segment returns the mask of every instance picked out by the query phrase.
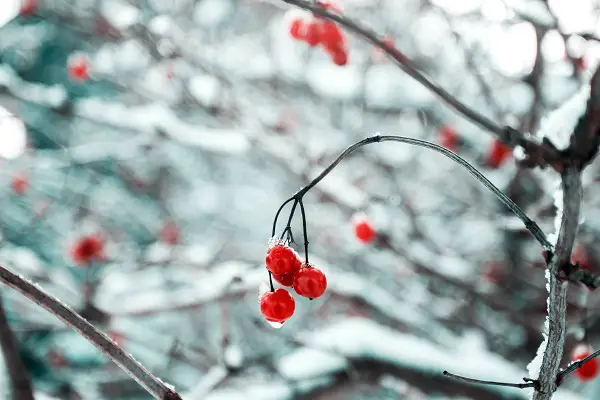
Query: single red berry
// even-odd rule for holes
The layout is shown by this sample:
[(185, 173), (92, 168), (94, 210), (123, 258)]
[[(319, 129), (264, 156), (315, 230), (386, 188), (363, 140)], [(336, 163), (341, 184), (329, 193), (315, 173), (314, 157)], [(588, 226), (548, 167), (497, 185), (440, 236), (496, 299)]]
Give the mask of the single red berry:
[(305, 33), (304, 38), (309, 45), (313, 47), (320, 43), (322, 39), (321, 37), (322, 29), (322, 23), (319, 21), (313, 21), (308, 23)]
[(167, 221), (162, 227), (160, 231), (160, 240), (164, 243), (171, 245), (175, 245), (179, 243), (180, 235), (180, 231), (176, 223), (172, 221)]
[(320, 269), (310, 266), (305, 265), (294, 275), (293, 284), (294, 289), (298, 295), (312, 299), (320, 297), (325, 292), (327, 285), (327, 280), (325, 274)]
[(269, 291), (259, 295), (259, 301), (261, 312), (265, 319), (270, 322), (283, 323), (291, 317), (295, 310), (295, 301), (288, 291), (282, 288), (279, 288), (274, 291)]
[(575, 71), (579, 73), (584, 71), (588, 68), (587, 67), (586, 59), (582, 56), (575, 58)]
[(346, 51), (344, 50), (340, 50), (333, 55), (333, 62), (338, 66), (343, 66), (347, 65), (348, 59), (348, 55)]
[(23, 195), (27, 190), (29, 187), (29, 182), (26, 175), (22, 173), (19, 173), (14, 176), (13, 177), (11, 184), (13, 190), (15, 194), (19, 195)]
[(377, 235), (375, 230), (367, 219), (363, 217), (356, 217), (354, 223), (354, 231), (356, 236), (361, 242), (365, 243), (369, 243), (373, 241)]
[(322, 23), (321, 32), (321, 41), (327, 49), (336, 50), (345, 48), (345, 43), (343, 35), (339, 27), (335, 23), (328, 21)]
[(293, 286), (293, 280), (295, 272), (291, 273), (282, 275), (272, 275), (274, 280), (280, 284), (284, 286), (291, 287)]
[(486, 164), (491, 168), (497, 169), (510, 157), (512, 153), (512, 149), (501, 142), (499, 140), (495, 139), (487, 156)]
[(20, 15), (25, 16), (29, 16), (34, 15), (37, 13), (38, 7), (38, 0), (23, 0), (20, 10)]
[(103, 258), (104, 244), (103, 240), (96, 235), (87, 235), (80, 238), (74, 245), (71, 250), (71, 256), (76, 263), (82, 265), (86, 265), (95, 260), (99, 260)]
[[(597, 358), (594, 358), (581, 365), (575, 372), (580, 381), (586, 381), (590, 380), (594, 378), (598, 375), (599, 367), (599, 363)], [(587, 357), (592, 354), (588, 346), (583, 345), (579, 345), (574, 349), (572, 357), (572, 361), (579, 361)]]
[(89, 73), (89, 63), (86, 57), (80, 56), (70, 57), (68, 64), (68, 72), (69, 76), (73, 81), (78, 82), (83, 82), (88, 80), (90, 76)]
[(457, 149), (459, 142), (459, 137), (455, 130), (448, 126), (444, 125), (440, 131), (440, 145), (448, 149), (449, 150), (454, 151)]
[(590, 268), (590, 260), (587, 253), (586, 249), (581, 245), (577, 245), (572, 255), (572, 262), (573, 264), (578, 263), (581, 269), (589, 270)]
[(484, 277), (487, 282), (494, 284), (498, 284), (502, 280), (503, 274), (503, 265), (498, 262), (491, 262), (486, 265), (484, 273)]
[(300, 18), (297, 18), (293, 19), (290, 25), (290, 35), (295, 39), (296, 39), (300, 40), (304, 38), (305, 32), (305, 28), (303, 20)]
[(300, 268), (301, 264), (301, 261), (297, 253), (290, 247), (282, 244), (278, 244), (268, 249), (266, 259), (266, 268), (274, 275), (283, 275), (292, 273)]

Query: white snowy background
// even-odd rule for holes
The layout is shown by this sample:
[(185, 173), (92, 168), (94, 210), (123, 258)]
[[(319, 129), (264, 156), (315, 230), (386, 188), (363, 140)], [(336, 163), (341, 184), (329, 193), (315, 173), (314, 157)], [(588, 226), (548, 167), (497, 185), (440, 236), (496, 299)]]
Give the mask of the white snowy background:
[[(463, 140), (458, 152), (513, 198), (549, 234), (555, 230), (557, 180), (548, 172), (518, 168), (513, 158), (496, 170), (484, 165), (494, 137), (461, 118), (372, 47), (351, 34), (348, 66), (335, 67), (322, 51), (290, 39), (287, 30), (289, 6), (278, 0), (38, 0), (38, 16), (19, 17), (20, 0), (2, 0), (0, 7), (0, 189), (0, 263), (28, 277), (79, 311), (94, 309), (94, 323), (114, 337), (153, 372), (177, 388), (185, 400), (382, 399), (527, 399), (529, 390), (471, 385), (441, 377), (442, 370), (479, 379), (520, 383), (541, 342), (547, 301), (541, 248), (492, 195), (460, 167), (434, 152), (396, 143), (371, 145), (345, 161), (305, 197), (312, 262), (326, 272), (330, 286), (323, 298), (310, 302), (297, 298), (297, 313), (280, 330), (271, 329), (260, 317), (257, 299), (258, 286), (268, 278), (263, 261), (274, 215), (280, 204), (314, 177), (347, 146), (374, 133), (402, 135), (439, 142), (441, 127), (452, 127)], [(548, 137), (558, 148), (567, 146), (569, 132), (586, 102), (586, 80), (597, 62), (600, 46), (580, 35), (600, 35), (599, 4), (591, 0), (338, 0), (344, 13), (393, 38), (396, 46), (452, 94), (499, 123)], [(69, 384), (85, 399), (148, 399), (130, 379), (56, 319), (10, 289), (0, 289), (11, 323), (38, 368), (32, 372), (39, 398), (65, 398), (56, 382)], [(600, 346), (599, 302), (583, 288), (571, 288), (566, 355), (583, 337), (595, 348)], [(587, 253), (590, 269), (600, 273), (598, 168), (593, 164), (584, 175), (585, 201), (577, 247)], [(99, 231), (107, 235), (107, 260), (88, 271), (73, 264), (67, 249), (80, 235)], [(598, 399), (600, 382), (580, 383), (571, 376), (556, 394), (555, 399)], [(79, 85), (70, 82), (64, 70), (69, 53), (89, 57), (92, 79)], [(380, 235), (375, 244), (363, 245), (353, 236), (352, 215), (364, 212)], [(173, 247), (159, 241), (160, 226), (172, 219), (181, 230), (181, 242)], [(31, 186), (23, 197), (10, 190), (16, 173), (26, 173)], [(293, 225), (296, 238), (301, 239), (300, 224)], [(545, 117), (568, 101), (561, 113)]]

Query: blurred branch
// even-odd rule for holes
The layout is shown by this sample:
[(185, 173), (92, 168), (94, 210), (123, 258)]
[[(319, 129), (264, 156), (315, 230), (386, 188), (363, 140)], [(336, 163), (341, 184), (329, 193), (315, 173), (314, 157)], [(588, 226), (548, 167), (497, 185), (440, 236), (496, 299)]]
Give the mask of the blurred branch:
[(17, 400), (34, 400), (33, 390), (31, 381), (28, 370), (21, 357), (18, 344), (17, 339), (8, 322), (3, 303), (0, 297), (0, 343), (11, 385), (12, 393), (12, 399)]
[(70, 308), (35, 285), (19, 275), (0, 265), (0, 280), (7, 285), (16, 290), (53, 314), (85, 338), (134, 379), (150, 394), (157, 400), (182, 400), (179, 394), (153, 375), (129, 354), (124, 351), (113, 341)]
[(511, 383), (491, 381), (481, 380), (470, 378), (465, 377), (453, 374), (447, 371), (443, 371), (443, 375), (447, 376), (451, 378), (471, 383), (482, 384), (496, 386), (513, 387), (522, 389), (524, 388), (535, 387), (539, 384), (537, 381), (526, 378), (522, 378), (526, 383)]
[(302, 0), (281, 0), (287, 3), (312, 12), (316, 15), (338, 23), (354, 33), (359, 35), (388, 54), (404, 72), (431, 91), (448, 105), (468, 119), (482, 128), (494, 134), (510, 147), (521, 146), (532, 161), (541, 166), (548, 164), (558, 171), (563, 170), (559, 152), (547, 143), (541, 143), (529, 134), (521, 132), (509, 126), (502, 126), (464, 104), (420, 71), (415, 63), (373, 31), (353, 20), (322, 8), (318, 3), (313, 4)]

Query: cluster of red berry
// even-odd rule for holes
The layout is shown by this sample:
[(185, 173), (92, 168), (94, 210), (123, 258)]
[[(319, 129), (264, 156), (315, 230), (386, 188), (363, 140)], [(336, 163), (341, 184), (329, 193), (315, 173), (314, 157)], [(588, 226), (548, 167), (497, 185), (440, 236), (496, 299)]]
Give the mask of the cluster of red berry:
[[(311, 299), (317, 298), (323, 295), (327, 286), (327, 280), (325, 274), (319, 269), (310, 264), (303, 263), (298, 254), (286, 244), (281, 242), (276, 242), (268, 249), (266, 259), (266, 267), (275, 281), (284, 286), (292, 287), (298, 295)], [(286, 289), (280, 288), (269, 291), (259, 294), (259, 301), (261, 312), (265, 319), (270, 322), (282, 324), (292, 316), (295, 310), (295, 300)]]
[[(313, 47), (320, 44), (336, 65), (343, 66), (347, 64), (348, 60), (348, 51), (345, 38), (340, 28), (333, 22), (317, 16), (308, 19), (300, 17), (293, 18), (289, 27), (290, 35), (295, 39), (304, 41)], [(320, 6), (330, 11), (341, 14), (341, 10), (333, 4), (328, 2), (318, 2)]]
[[(501, 167), (511, 156), (513, 151), (510, 147), (504, 144), (497, 139), (494, 139), (485, 159), (485, 164), (488, 168), (497, 169)], [(460, 148), (462, 140), (456, 131), (456, 130), (449, 126), (445, 125), (439, 129), (439, 141), (440, 145), (452, 151), (456, 152)]]

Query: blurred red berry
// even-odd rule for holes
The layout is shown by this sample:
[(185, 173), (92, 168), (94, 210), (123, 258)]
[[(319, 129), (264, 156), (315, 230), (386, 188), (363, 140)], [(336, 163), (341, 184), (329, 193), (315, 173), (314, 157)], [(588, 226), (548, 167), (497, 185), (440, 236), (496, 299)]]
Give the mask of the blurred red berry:
[[(588, 381), (595, 378), (598, 374), (599, 368), (598, 358), (593, 358), (579, 367), (575, 372), (580, 381)], [(587, 357), (592, 354), (592, 352), (587, 345), (577, 345), (574, 350), (572, 357), (572, 361), (579, 361)]]
[(309, 45), (313, 47), (319, 44), (322, 40), (321, 36), (322, 32), (322, 23), (319, 21), (310, 21), (306, 27), (306, 31), (304, 37), (304, 38)]
[(266, 268), (274, 275), (284, 275), (292, 273), (298, 270), (302, 263), (297, 253), (290, 247), (282, 244), (278, 244), (268, 249), (266, 259)]
[(506, 160), (510, 157), (512, 153), (512, 149), (501, 142), (499, 140), (495, 139), (493, 143), (487, 156), (486, 162), (487, 166), (491, 168), (496, 169), (503, 165)]
[(572, 264), (579, 263), (580, 268), (583, 269), (589, 270), (590, 268), (590, 260), (587, 253), (586, 249), (581, 245), (577, 245), (574, 250), (572, 256)]
[(68, 74), (71, 79), (76, 82), (83, 82), (88, 80), (90, 76), (89, 71), (89, 63), (86, 57), (80, 56), (74, 56), (69, 59), (68, 64)]
[(110, 338), (112, 340), (121, 348), (125, 346), (125, 335), (122, 333), (114, 331), (109, 331), (108, 335)]
[(354, 222), (354, 232), (356, 236), (361, 242), (365, 243), (369, 243), (373, 241), (377, 235), (375, 230), (367, 219), (363, 217), (355, 217)]
[(180, 235), (180, 231), (178, 225), (173, 221), (167, 221), (162, 227), (160, 231), (160, 240), (164, 243), (171, 245), (175, 245), (179, 243)]
[(19, 173), (15, 175), (14, 175), (12, 179), (11, 186), (14, 193), (18, 195), (22, 195), (26, 192), (29, 187), (29, 182), (26, 175), (23, 173)]
[(47, 354), (47, 358), (48, 362), (52, 367), (56, 368), (60, 368), (64, 367), (68, 365), (67, 361), (62, 353), (56, 350), (50, 350)]
[(456, 151), (459, 143), (459, 137), (455, 130), (448, 126), (444, 125), (440, 130), (440, 145), (452, 151)]
[(300, 40), (304, 38), (305, 34), (305, 26), (303, 20), (300, 18), (297, 18), (293, 19), (290, 25), (290, 35), (295, 39), (296, 39)]
[(303, 265), (300, 269), (294, 276), (293, 283), (294, 289), (298, 295), (312, 299), (320, 297), (325, 291), (327, 287), (327, 282), (325, 274), (319, 269), (312, 266)]
[(281, 288), (279, 288), (274, 291), (270, 291), (260, 294), (259, 297), (260, 310), (265, 319), (270, 322), (283, 323), (291, 317), (295, 310), (295, 301), (288, 291)]
[(502, 280), (503, 272), (503, 264), (499, 262), (491, 262), (486, 264), (484, 272), (484, 277), (487, 282), (494, 284), (498, 284)]
[(336, 52), (333, 56), (333, 63), (339, 66), (344, 66), (347, 64), (348, 60), (348, 55), (346, 51), (342, 50)]
[(37, 13), (38, 7), (38, 0), (23, 0), (21, 6), (20, 11), (20, 15), (25, 16), (29, 16), (34, 15)]
[(575, 58), (575, 71), (579, 73), (585, 71), (587, 68), (587, 64), (586, 59), (582, 56)]
[(328, 49), (341, 49), (345, 46), (344, 39), (343, 35), (340, 29), (335, 23), (328, 21), (322, 23), (321, 30), (321, 40), (324, 46)]
[(103, 258), (104, 244), (103, 240), (96, 235), (87, 235), (80, 238), (73, 246), (71, 250), (71, 256), (76, 263), (80, 265), (86, 265), (95, 260), (99, 260)]

